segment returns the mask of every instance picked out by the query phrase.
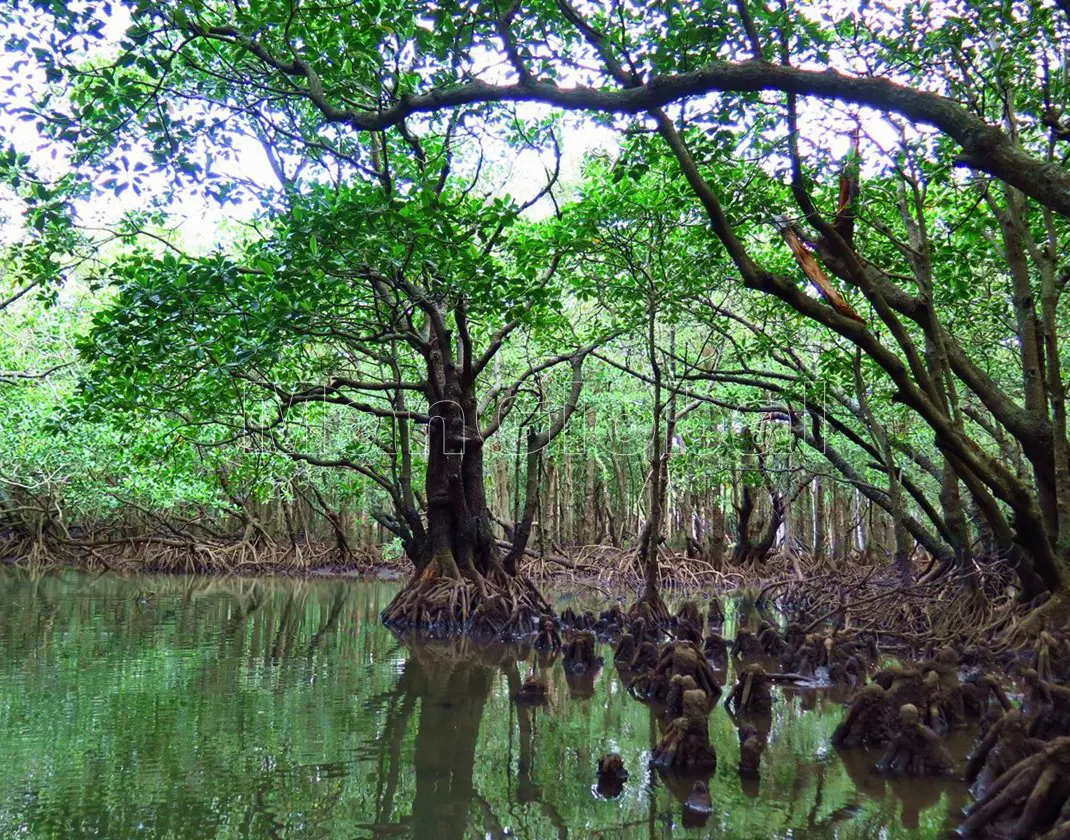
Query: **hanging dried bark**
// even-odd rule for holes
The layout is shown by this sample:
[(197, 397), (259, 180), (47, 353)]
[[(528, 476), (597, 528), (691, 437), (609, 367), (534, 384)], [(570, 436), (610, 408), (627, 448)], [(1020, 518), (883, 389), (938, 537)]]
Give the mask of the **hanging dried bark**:
[(846, 302), (835, 287), (830, 281), (812, 254), (792, 227), (786, 224), (781, 226), (781, 233), (796, 261), (806, 276), (815, 286), (828, 303), (839, 313), (860, 323), (865, 323), (864, 319)]

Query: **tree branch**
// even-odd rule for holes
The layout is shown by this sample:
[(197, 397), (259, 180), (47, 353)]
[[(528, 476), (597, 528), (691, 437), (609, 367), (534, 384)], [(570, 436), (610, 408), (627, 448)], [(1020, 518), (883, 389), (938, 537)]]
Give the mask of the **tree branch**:
[(307, 84), (293, 92), (308, 99), (329, 122), (344, 123), (359, 131), (382, 131), (415, 114), (491, 102), (541, 102), (565, 109), (631, 114), (646, 113), (680, 100), (718, 92), (753, 92), (777, 90), (802, 96), (845, 101), (905, 116), (913, 122), (933, 126), (955, 140), (963, 150), (958, 162), (994, 176), (1015, 187), (1061, 215), (1070, 217), (1070, 173), (1055, 163), (1028, 155), (1005, 133), (971, 114), (954, 100), (927, 91), (910, 88), (885, 78), (848, 76), (832, 69), (821, 71), (774, 65), (764, 61), (715, 62), (695, 71), (657, 76), (644, 83), (618, 90), (605, 90), (582, 85), (563, 87), (552, 81), (530, 80), (499, 86), (479, 80), (417, 94), (402, 95), (393, 106), (369, 110), (338, 106), (328, 101), (319, 74), (301, 58), (288, 62), (280, 60), (256, 40), (229, 26), (211, 27), (190, 24), (193, 35), (237, 45), (284, 75), (303, 78)]

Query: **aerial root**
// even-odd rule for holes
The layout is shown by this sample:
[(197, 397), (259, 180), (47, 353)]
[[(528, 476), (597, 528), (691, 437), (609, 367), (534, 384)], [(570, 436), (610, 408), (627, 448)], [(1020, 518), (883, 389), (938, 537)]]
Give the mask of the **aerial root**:
[(539, 616), (549, 613), (550, 608), (528, 580), (520, 578), (504, 578), (500, 580), (418, 576), (399, 592), (382, 613), (383, 623), (399, 632), (426, 631), (436, 635), (447, 635), (473, 633), (503, 638), (522, 638), (534, 632)]
[(972, 805), (965, 820), (960, 827), (960, 832), (967, 836), (976, 835), (985, 827), (998, 823), (1009, 824), (1006, 836), (1012, 840), (1025, 840), (1054, 823), (1070, 797), (1070, 737), (1062, 737), (1053, 741), (1039, 753), (1020, 761), (1005, 772), (989, 787), (984, 797)]

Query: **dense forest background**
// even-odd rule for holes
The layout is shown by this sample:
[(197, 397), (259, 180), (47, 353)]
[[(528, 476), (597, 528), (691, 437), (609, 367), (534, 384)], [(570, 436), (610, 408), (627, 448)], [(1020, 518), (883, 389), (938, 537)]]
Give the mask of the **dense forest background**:
[(703, 4), (425, 3), (327, 5), (285, 0), (67, 4), (42, 0), (3, 11), (6, 147), (0, 158), (6, 216), (0, 285), (0, 520), (6, 557), (25, 563), (63, 556), (110, 566), (125, 558), (193, 569), (267, 561), (303, 567), (406, 557), (420, 571), (510, 577), (541, 554), (564, 568), (615, 563), (656, 575), (658, 552), (720, 571), (759, 568), (774, 556), (801, 570), (858, 558), (890, 564), (905, 580), (989, 571), (1028, 599), (1062, 589), (1070, 560), (1070, 463), (1065, 414), (1067, 219), (1070, 209), (1066, 108), (1070, 9), (1044, 2), (832, 5), (792, 2)]

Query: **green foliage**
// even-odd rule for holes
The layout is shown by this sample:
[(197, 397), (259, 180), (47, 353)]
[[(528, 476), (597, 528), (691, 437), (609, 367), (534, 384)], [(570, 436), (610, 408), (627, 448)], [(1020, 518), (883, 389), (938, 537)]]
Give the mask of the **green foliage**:
[[(1027, 284), (1058, 332), (1065, 327), (1065, 218), (1018, 194), (983, 162), (961, 160), (962, 135), (932, 128), (920, 92), (948, 97), (967, 117), (1005, 128), (1015, 149), (1058, 167), (1067, 97), (1064, 15), (1032, 0), (977, 7), (956, 3), (842, 9), (754, 4), (657, 8), (529, 2), (515, 10), (453, 2), (358, 3), (336, 8), (269, 0), (66, 4), (40, 0), (3, 11), (5, 116), (25, 128), (0, 155), (0, 177), (17, 211), (2, 262), (4, 296), (33, 288), (3, 313), (16, 319), (0, 338), (12, 408), (0, 421), (6, 483), (49, 486), (70, 518), (121, 521), (119, 496), (155, 512), (234, 512), (235, 499), (290, 498), (294, 481), (310, 482), (347, 514), (396, 507), (404, 472), (418, 488), (425, 462), (429, 342), (439, 312), (452, 354), (469, 338), (476, 354), (501, 343), (479, 375), (484, 425), (513, 406), (488, 448), (488, 484), (499, 516), (511, 520), (520, 502), (526, 430), (552, 418), (570, 394), (568, 355), (592, 344), (576, 421), (549, 448), (545, 475), (573, 476), (566, 507), (577, 520), (589, 488), (635, 531), (644, 511), (653, 370), (662, 377), (666, 408), (678, 413), (670, 485), (720, 498), (759, 477), (758, 454), (790, 461), (777, 480), (838, 473), (820, 446), (802, 446), (797, 418), (819, 419), (853, 474), (883, 494), (888, 481), (855, 388), (856, 335), (823, 327), (830, 293), (801, 269), (782, 232), (788, 224), (866, 327), (860, 370), (867, 403), (921, 494), (940, 499), (934, 429), (910, 391), (933, 396), (923, 368), (938, 350), (917, 313), (926, 309), (985, 383), (957, 371), (946, 410), (969, 452), (1004, 462), (1018, 457), (1000, 429), (1022, 401), (1023, 296), (1008, 266), (1007, 225), (1025, 238)], [(877, 113), (852, 94), (795, 97), (792, 123), (783, 91), (725, 87), (664, 104), (665, 119), (678, 132), (676, 152), (645, 109), (602, 104), (623, 86), (689, 83), (686, 74), (712, 64), (747, 66), (757, 49), (766, 60), (893, 80), (903, 86), (894, 111)], [(858, 180), (852, 246), (883, 292), (853, 276), (824, 235), (851, 180)], [(178, 233), (180, 216), (221, 204), (225, 225)], [(566, 117), (544, 104), (578, 88), (586, 98)], [(1017, 497), (989, 481), (1001, 504), (1041, 491), (1026, 479)], [(32, 327), (43, 300), (60, 304), (49, 326)], [(404, 110), (385, 130), (366, 130), (375, 117)], [(46, 384), (35, 377), (56, 364), (70, 365)], [(93, 300), (69, 310), (63, 300), (89, 291)], [(612, 139), (592, 145), (586, 131), (596, 126)], [(54, 332), (78, 338), (53, 347)]]

